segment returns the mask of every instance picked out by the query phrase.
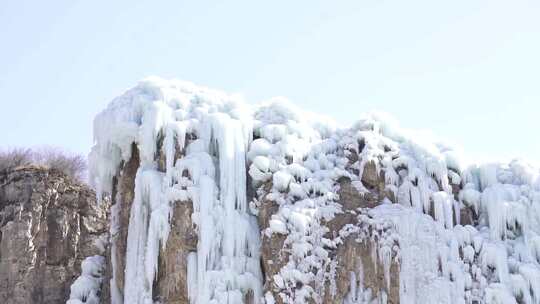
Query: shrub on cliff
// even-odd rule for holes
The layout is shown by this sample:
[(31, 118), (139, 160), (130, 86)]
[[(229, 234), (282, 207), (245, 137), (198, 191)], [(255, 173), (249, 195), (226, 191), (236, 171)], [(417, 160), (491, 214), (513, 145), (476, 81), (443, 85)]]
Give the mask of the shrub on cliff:
[(0, 151), (0, 171), (4, 171), (23, 166), (36, 165), (58, 170), (73, 178), (81, 181), (85, 180), (87, 166), (85, 157), (79, 154), (71, 153), (65, 151), (59, 148), (45, 147), (35, 149), (25, 148), (16, 148)]

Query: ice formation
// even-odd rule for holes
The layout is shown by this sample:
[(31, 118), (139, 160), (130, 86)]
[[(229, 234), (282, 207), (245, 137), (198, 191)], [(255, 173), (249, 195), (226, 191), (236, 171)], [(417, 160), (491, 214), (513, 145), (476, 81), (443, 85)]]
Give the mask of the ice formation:
[[(325, 118), (301, 111), (283, 100), (276, 100), (250, 107), (237, 97), (184, 82), (150, 78), (115, 99), (94, 121), (95, 145), (90, 156), (92, 181), (100, 193), (112, 192), (113, 179), (122, 164), (130, 159), (132, 143), (136, 143), (141, 155), (141, 164), (136, 175), (134, 199), (130, 214), (123, 299), (111, 280), (112, 303), (153, 303), (153, 284), (156, 274), (160, 246), (165, 246), (169, 231), (172, 205), (192, 200), (194, 208), (192, 221), (198, 235), (197, 251), (188, 256), (188, 290), (190, 302), (194, 304), (242, 303), (249, 292), (255, 303), (322, 303), (326, 284), (333, 286), (337, 264), (329, 255), (347, 236), (357, 232), (360, 240), (372, 240), (376, 245), (372, 257), (382, 265), (389, 286), (390, 264), (397, 261), (399, 265), (399, 298), (402, 303), (540, 303), (540, 170), (518, 160), (510, 163), (467, 165), (460, 161), (459, 154), (444, 144), (423, 140), (401, 129), (391, 119), (379, 114), (366, 115), (350, 128), (339, 127)], [(339, 201), (339, 180), (346, 177), (360, 194), (372, 191), (360, 178), (369, 164), (374, 164), (379, 175), (383, 176), (385, 197), (377, 207), (356, 209), (358, 224), (345, 226), (337, 235), (329, 236), (327, 223), (343, 211)], [(263, 289), (263, 276), (260, 264), (261, 236), (285, 235), (284, 249), (290, 254), (288, 261), (272, 279), (272, 293)], [(376, 294), (363, 286), (364, 277), (362, 269), (351, 273), (351, 285), (344, 303), (386, 303), (387, 295), (383, 292)], [(263, 196), (279, 205), (277, 212), (271, 216), (268, 228), (261, 232), (256, 219)], [(72, 288), (72, 299), (80, 299), (79, 294), (92, 294), (76, 284)], [(166, 163), (160, 168), (157, 146), (161, 141)], [(472, 221), (462, 225), (461, 217), (465, 210), (473, 214)], [(248, 193), (249, 186), (256, 190), (253, 198)], [(113, 274), (119, 271), (112, 260)], [(174, 161), (179, 152), (183, 156)]]
[(80, 304), (84, 303), (89, 304), (97, 304), (101, 303), (100, 293), (101, 291), (102, 278), (104, 269), (105, 257), (97, 255), (95, 256), (88, 257), (81, 263), (81, 276), (78, 277), (72, 285), (71, 288), (70, 298), (67, 302), (67, 304)]
[[(130, 213), (125, 275), (124, 299), (114, 292), (118, 287), (112, 285), (113, 301), (121, 303), (153, 303), (152, 290), (157, 268), (160, 243), (164, 247), (168, 236), (172, 204), (190, 200), (194, 203), (193, 222), (197, 229), (199, 238), (196, 254), (190, 255), (188, 264), (190, 299), (192, 303), (239, 303), (248, 291), (252, 292), (256, 303), (262, 298), (261, 273), (259, 262), (259, 237), (256, 219), (249, 213), (246, 192), (246, 150), (251, 142), (252, 124), (248, 113), (235, 98), (219, 92), (203, 89), (184, 83), (163, 83), (157, 80), (149, 80), (112, 102), (108, 109), (96, 117), (95, 124), (96, 145), (91, 154), (92, 180), (100, 192), (111, 191), (112, 180), (122, 161), (128, 161), (131, 154), (131, 142), (137, 143), (141, 156), (141, 165), (136, 175), (134, 200)], [(165, 152), (165, 171), (159, 170), (156, 158), (156, 142), (162, 138)], [(178, 150), (185, 152), (185, 156), (174, 163), (174, 156)], [(185, 140), (188, 133), (197, 137), (186, 146)]]

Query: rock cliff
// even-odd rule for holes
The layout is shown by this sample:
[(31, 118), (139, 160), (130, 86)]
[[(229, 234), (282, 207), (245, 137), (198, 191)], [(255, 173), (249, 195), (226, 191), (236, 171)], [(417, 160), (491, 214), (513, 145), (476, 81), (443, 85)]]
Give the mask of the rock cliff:
[(474, 164), (464, 162), (453, 148), (436, 141), (427, 140), (399, 127), (393, 120), (378, 114), (363, 115), (352, 127), (342, 128), (322, 117), (302, 111), (280, 99), (252, 107), (228, 94), (187, 83), (155, 79), (147, 79), (114, 100), (95, 120), (96, 144), (91, 154), (92, 181), (100, 193), (112, 193), (111, 299), (113, 303), (363, 303), (536, 303), (540, 298), (539, 231), (537, 221), (540, 192), (539, 169), (522, 162)]
[(106, 203), (100, 206), (96, 204), (95, 193), (89, 187), (73, 181), (62, 173), (38, 167), (21, 167), (0, 173), (0, 303), (11, 304), (34, 303), (65, 303), (70, 295), (70, 287), (80, 274), (82, 261), (87, 257), (101, 254), (107, 241), (106, 236), (108, 230), (107, 209)]
[[(235, 96), (188, 83), (151, 78), (117, 97), (94, 121), (95, 144), (90, 155), (90, 180), (100, 198), (111, 197), (111, 204), (96, 205), (93, 200), (68, 204), (72, 209), (58, 202), (74, 202), (62, 183), (42, 182), (38, 177), (16, 178), (18, 170), (6, 175), (2, 194), (2, 235), (0, 263), (4, 296), (8, 303), (60, 303), (68, 297), (67, 286), (72, 283), (69, 304), (89, 303), (138, 304), (228, 304), (237, 303), (260, 304), (468, 303), (472, 304), (517, 303), (540, 303), (540, 170), (522, 161), (479, 164), (465, 162), (454, 148), (434, 140), (427, 140), (399, 127), (392, 119), (375, 113), (363, 115), (352, 127), (341, 127), (325, 118), (300, 110), (282, 99), (251, 107)], [(44, 292), (41, 279), (46, 271), (57, 271), (63, 275)], [(109, 230), (100, 252), (89, 245)], [(28, 258), (17, 257), (14, 248), (30, 248)], [(22, 192), (29, 183), (41, 191)], [(43, 173), (47, 182), (52, 173)]]

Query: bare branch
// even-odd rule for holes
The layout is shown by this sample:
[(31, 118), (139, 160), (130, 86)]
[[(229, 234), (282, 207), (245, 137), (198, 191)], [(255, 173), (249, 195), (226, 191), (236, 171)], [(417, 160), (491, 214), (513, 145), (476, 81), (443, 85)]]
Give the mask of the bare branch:
[(87, 163), (85, 157), (79, 154), (75, 154), (67, 152), (63, 149), (51, 147), (42, 147), (33, 150), (28, 148), (18, 148), (5, 151), (0, 151), (0, 171), (12, 169), (20, 166), (33, 165), (31, 164), (38, 165), (53, 169), (59, 170), (67, 175), (80, 181), (84, 181), (86, 176)]

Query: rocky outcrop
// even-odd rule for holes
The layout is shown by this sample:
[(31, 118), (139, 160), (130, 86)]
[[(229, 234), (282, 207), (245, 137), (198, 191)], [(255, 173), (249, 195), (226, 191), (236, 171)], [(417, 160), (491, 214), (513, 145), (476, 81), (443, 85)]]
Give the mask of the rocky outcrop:
[[(388, 271), (377, 257), (379, 231), (374, 231), (368, 238), (356, 232), (343, 236), (335, 247), (329, 250), (329, 255), (333, 263), (332, 277), (326, 281), (318, 303), (350, 303), (346, 301), (355, 287), (369, 291), (370, 299), (382, 299), (391, 304), (400, 303), (400, 268), (399, 259), (392, 255)], [(196, 252), (198, 239), (196, 228), (192, 221), (193, 202), (189, 201), (173, 202), (170, 223), (170, 232), (166, 243), (161, 246), (156, 277), (154, 282), (152, 298), (162, 303), (181, 304), (189, 304), (188, 254)], [(364, 167), (361, 176), (358, 177), (366, 191), (362, 193), (353, 185), (350, 178), (342, 177), (338, 180), (339, 187), (337, 191), (342, 211), (331, 220), (323, 224), (329, 229), (325, 236), (329, 239), (336, 239), (346, 226), (362, 226), (357, 213), (361, 209), (368, 210), (378, 206), (385, 200), (396, 203), (395, 194), (386, 188), (384, 172), (378, 169), (379, 164), (369, 160)], [(118, 288), (121, 297), (123, 293), (125, 261), (130, 210), (134, 197), (136, 175), (140, 165), (138, 146), (133, 143), (130, 161), (123, 163), (113, 182), (113, 199), (116, 203), (112, 207), (115, 218), (112, 231), (113, 250), (109, 258), (115, 259), (117, 268), (115, 275), (110, 271), (107, 279), (111, 279)], [(275, 233), (267, 236), (264, 232), (269, 226), (270, 219), (279, 211), (279, 204), (264, 197), (271, 192), (272, 185), (271, 181), (256, 189), (248, 182), (248, 196), (258, 197), (262, 202), (258, 207), (257, 216), (261, 237), (261, 266), (264, 282), (264, 293), (271, 293), (276, 303), (285, 303), (275, 287), (274, 277), (289, 262), (289, 252), (286, 247), (286, 235)], [(165, 171), (165, 156), (160, 143), (155, 160), (161, 173)], [(462, 216), (467, 221), (472, 221), (474, 217), (467, 209), (463, 209)], [(461, 189), (460, 183), (451, 185), (456, 197)], [(174, 157), (174, 162), (184, 157), (184, 153), (176, 153)], [(243, 302), (253, 304), (253, 300), (247, 293)], [(350, 164), (360, 161), (359, 157), (353, 154)], [(185, 170), (184, 175), (189, 179), (189, 173)], [(108, 297), (104, 297), (105, 303), (109, 303)], [(352, 172), (359, 173), (349, 167)]]
[[(130, 160), (124, 163), (114, 179), (112, 198), (115, 203), (112, 208), (114, 214), (113, 227), (109, 227), (107, 217), (108, 205), (106, 200), (101, 206), (96, 203), (94, 192), (85, 186), (73, 182), (59, 172), (36, 167), (20, 168), (2, 175), (0, 181), (0, 297), (1, 303), (64, 303), (69, 295), (69, 287), (80, 273), (80, 264), (85, 257), (103, 253), (95, 245), (107, 230), (111, 229), (113, 246), (105, 248), (108, 261), (102, 292), (102, 303), (111, 303), (112, 295), (123, 297), (125, 261), (131, 205), (134, 199), (135, 181), (140, 164), (138, 147), (134, 143)], [(376, 298), (383, 294), (389, 303), (399, 303), (399, 264), (396, 259), (392, 262), (388, 279), (380, 261), (372, 257), (378, 243), (362, 239), (356, 232), (344, 237), (340, 243), (329, 252), (335, 268), (332, 280), (326, 281), (321, 303), (344, 303), (354, 285), (370, 291), (372, 297)], [(197, 251), (197, 234), (192, 222), (193, 206), (192, 201), (179, 201), (173, 204), (170, 231), (167, 241), (160, 251), (158, 269), (154, 285), (154, 300), (172, 304), (188, 304), (188, 255)], [(330, 228), (326, 236), (330, 239), (337, 237), (346, 225), (360, 225), (355, 212), (360, 208), (374, 208), (385, 199), (394, 200), (393, 195), (385, 190), (384, 175), (376, 169), (376, 163), (368, 162), (362, 172), (361, 181), (368, 191), (362, 194), (353, 186), (349, 178), (343, 177), (339, 179), (339, 202), (343, 210), (324, 226)], [(284, 303), (274, 288), (274, 277), (290, 259), (285, 247), (286, 235), (274, 234), (269, 236), (262, 233), (261, 246), (261, 267), (264, 278), (264, 291), (272, 293), (277, 303)], [(269, 227), (269, 221), (280, 207), (273, 201), (264, 199), (258, 210), (258, 221), (261, 232)], [(259, 195), (270, 192), (273, 186), (270, 182), (259, 188)], [(162, 150), (156, 158), (163, 171), (165, 166)], [(463, 209), (462, 217), (473, 217), (467, 209)], [(248, 184), (249, 191), (254, 196), (257, 191)], [(183, 157), (183, 153), (177, 153), (175, 160)], [(245, 303), (253, 302), (246, 294)], [(455, 194), (459, 193), (459, 185), (455, 185)], [(116, 263), (116, 273), (110, 266)], [(117, 289), (111, 295), (110, 286)]]
[(193, 206), (192, 202), (177, 202), (173, 209), (173, 214), (171, 220), (171, 232), (168, 238), (165, 248), (160, 251), (160, 260), (156, 282), (157, 289), (156, 291), (157, 297), (162, 303), (175, 304), (185, 304), (189, 303), (188, 294), (188, 254), (197, 250), (197, 235), (193, 228), (191, 221), (191, 216), (193, 212)]
[(440, 142), (419, 141), (415, 134), (401, 130), (392, 120), (377, 114), (366, 115), (349, 128), (342, 128), (278, 100), (252, 107), (226, 94), (183, 82), (149, 79), (115, 99), (95, 120), (95, 144), (90, 155), (91, 180), (99, 191), (111, 192), (114, 204), (111, 210), (111, 243), (106, 281), (110, 282), (110, 291), (103, 289), (104, 297), (114, 303), (198, 303), (300, 304), (427, 303), (532, 303), (538, 299), (540, 271), (540, 237), (538, 230), (540, 187), (539, 171), (522, 163), (471, 165), (462, 162), (457, 152)]
[(113, 204), (111, 207), (111, 225), (110, 229), (111, 241), (111, 250), (108, 256), (109, 261), (108, 265), (116, 265), (115, 269), (111, 268), (107, 268), (105, 279), (110, 282), (111, 294), (107, 299), (112, 298), (123, 298), (124, 275), (124, 271), (116, 271), (116, 269), (125, 269), (125, 261), (127, 246), (128, 229), (131, 206), (134, 198), (135, 178), (140, 162), (138, 150), (134, 144), (130, 161), (123, 164), (119, 174), (113, 179), (113, 187), (111, 200)]
[[(394, 259), (391, 265), (388, 279), (385, 275), (383, 264), (372, 255), (377, 249), (377, 241), (363, 240), (356, 232), (344, 237), (335, 248), (330, 250), (329, 254), (335, 268), (332, 272), (332, 276), (325, 283), (324, 294), (321, 294), (320, 303), (343, 303), (351, 291), (351, 286), (360, 286), (367, 290), (369, 289), (373, 298), (379, 297), (383, 292), (388, 302), (392, 304), (399, 303), (399, 263)], [(362, 194), (352, 185), (349, 178), (343, 177), (339, 179), (339, 202), (342, 208), (342, 212), (338, 214), (330, 221), (324, 224), (329, 230), (324, 237), (331, 239), (339, 237), (341, 230), (348, 225), (356, 226), (360, 224), (356, 212), (359, 208), (372, 208), (377, 206), (386, 198), (394, 199), (385, 190), (384, 176), (379, 173), (374, 162), (368, 162), (362, 174), (361, 181), (369, 191)], [(289, 251), (285, 247), (286, 235), (273, 233), (269, 236), (262, 233), (262, 244), (261, 263), (265, 276), (265, 292), (269, 292), (277, 303), (285, 303), (275, 286), (274, 278), (289, 260)], [(258, 214), (259, 224), (262, 231), (269, 228), (269, 222), (272, 216), (277, 213), (279, 207), (275, 202), (264, 198), (272, 187), (270, 183), (263, 187), (263, 202), (260, 206)], [(356, 155), (354, 161), (359, 160)]]
[(106, 202), (100, 205), (96, 203), (95, 193), (87, 186), (74, 181), (56, 170), (50, 170), (39, 167), (21, 167), (0, 174), (0, 303), (9, 304), (48, 303), (64, 303), (69, 298), (70, 286), (81, 273), (81, 263), (85, 257), (103, 253), (108, 227), (107, 211), (108, 207)]
[[(193, 203), (188, 200), (174, 202), (170, 219), (170, 232), (165, 244), (161, 244), (160, 248), (156, 278), (154, 282), (152, 298), (163, 303), (176, 304), (189, 304), (188, 296), (187, 271), (188, 254), (197, 250), (197, 235), (192, 223), (191, 217), (193, 213)], [(116, 202), (110, 207), (113, 214), (111, 232), (111, 251), (108, 256), (109, 260), (108, 265), (115, 265), (114, 269), (109, 268), (105, 276), (105, 281), (111, 281), (111, 288), (115, 289), (110, 297), (104, 298), (104, 303), (123, 301), (124, 295), (127, 244), (128, 230), (130, 223), (130, 213), (135, 194), (135, 182), (140, 163), (139, 151), (136, 144), (132, 144), (130, 161), (124, 162), (113, 180), (112, 202)], [(161, 140), (156, 158), (160, 172), (165, 170), (165, 157)], [(178, 153), (174, 157), (174, 161), (182, 157), (181, 149), (177, 149)], [(189, 134), (185, 141), (192, 140)]]

